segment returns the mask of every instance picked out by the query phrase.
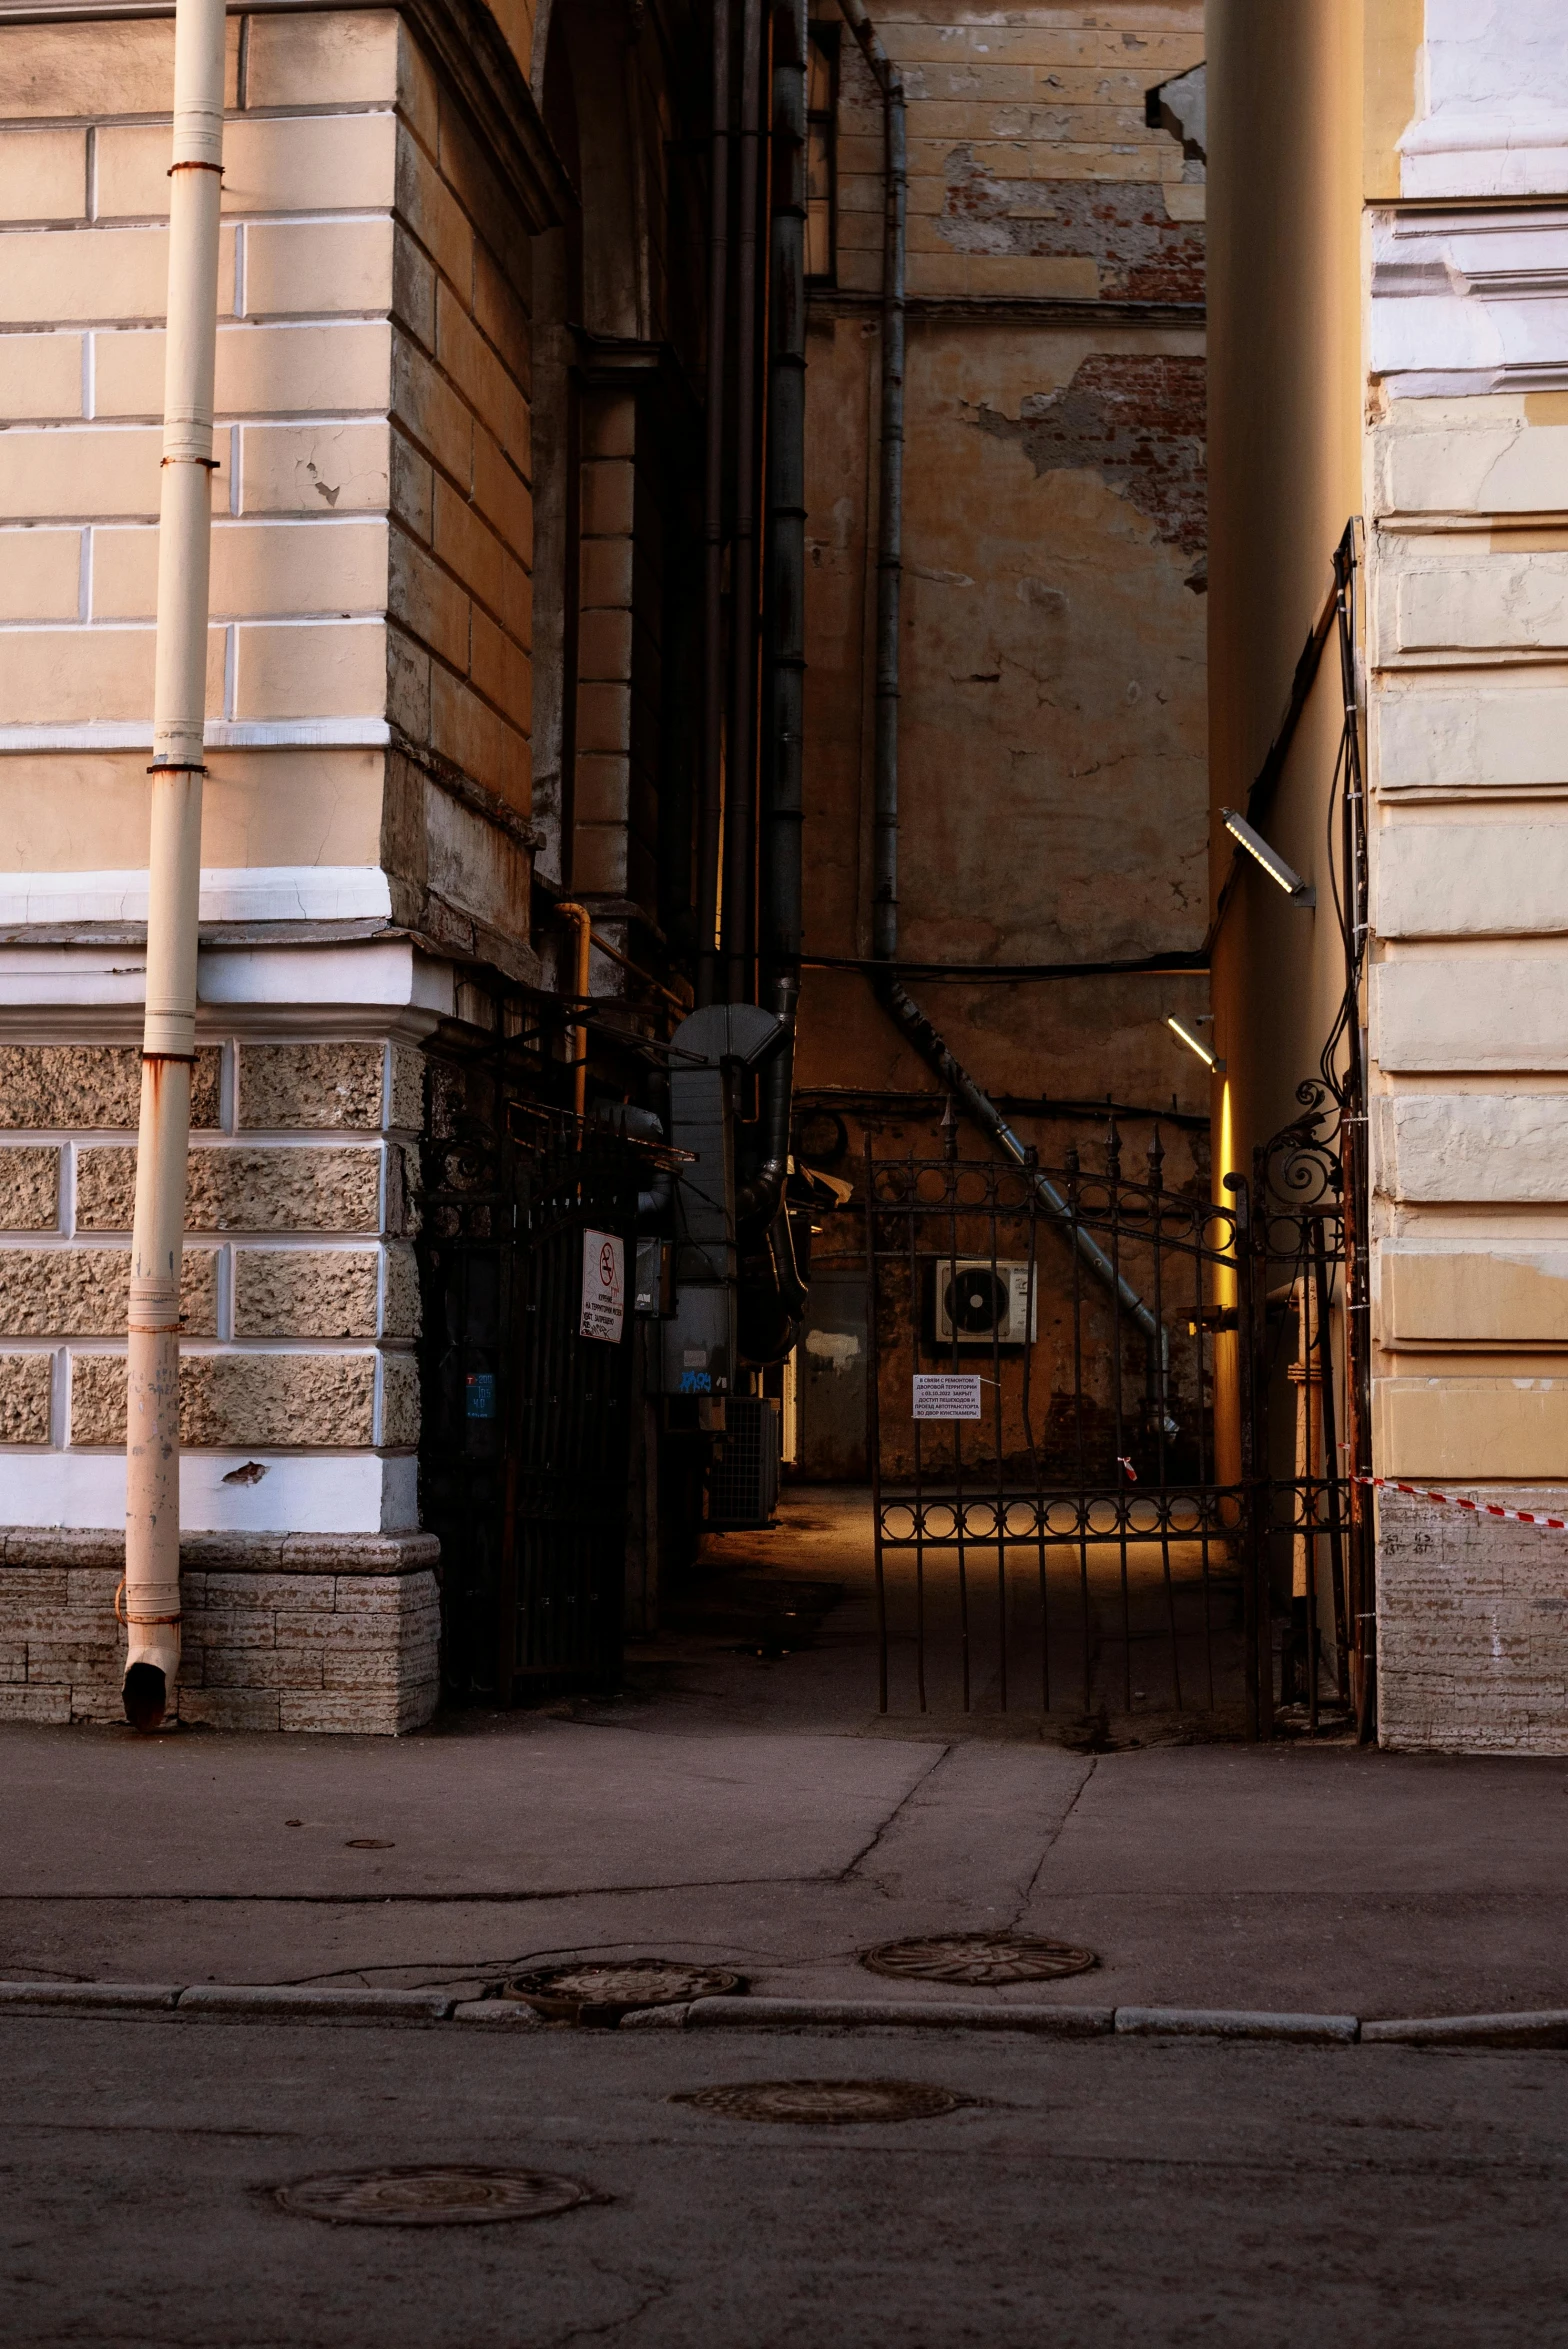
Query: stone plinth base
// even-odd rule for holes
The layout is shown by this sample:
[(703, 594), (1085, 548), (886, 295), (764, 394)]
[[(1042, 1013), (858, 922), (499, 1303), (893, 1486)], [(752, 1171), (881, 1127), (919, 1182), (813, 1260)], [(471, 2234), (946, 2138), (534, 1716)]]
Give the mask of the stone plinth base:
[[(398, 1734), (430, 1718), (438, 1693), (439, 1602), (434, 1570), (440, 1547), (433, 1535), (212, 1535), (187, 1536), (182, 1552), (182, 1666), (171, 1715), (221, 1728)], [(120, 1720), (125, 1635), (114, 1614), (114, 1592), (123, 1572), (123, 1536), (100, 1532), (12, 1529), (0, 1537), (0, 1718), (53, 1723)]]
[[(1382, 1492), (1378, 1496), (1378, 1705), (1380, 1742), (1392, 1748), (1457, 1753), (1568, 1754), (1568, 1534), (1473, 1515), (1461, 1509)], [(1483, 1502), (1568, 1517), (1568, 1493), (1561, 1487), (1531, 1490), (1463, 1485), (1458, 1490)]]

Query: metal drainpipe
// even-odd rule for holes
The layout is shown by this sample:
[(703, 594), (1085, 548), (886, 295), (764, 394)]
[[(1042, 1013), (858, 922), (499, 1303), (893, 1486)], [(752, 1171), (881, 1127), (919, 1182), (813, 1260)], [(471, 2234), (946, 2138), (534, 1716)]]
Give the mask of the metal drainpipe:
[(805, 292), (807, 37), (805, 0), (791, 0), (777, 15), (773, 105), (775, 169), (770, 278), (768, 505), (771, 727), (767, 766), (766, 915), (762, 944), (771, 979), (797, 990), (801, 955), (806, 559), (806, 325)]
[(556, 911), (565, 920), (573, 924), (576, 930), (575, 989), (577, 1020), (573, 1030), (574, 1107), (580, 1143), (585, 1119), (588, 1036), (586, 1006), (590, 990), (591, 916), (587, 908), (574, 901), (558, 901)]
[[(898, 943), (898, 718), (900, 691), (899, 635), (902, 552), (907, 184), (905, 101), (901, 80), (860, 0), (839, 0), (842, 12), (883, 93), (886, 167), (883, 264), (880, 503), (875, 728), (873, 953), (880, 961), (893, 962)], [(1168, 1410), (1169, 1335), (1090, 1234), (1073, 1224), (1067, 1201), (1030, 1162), (1026, 1147), (890, 971), (876, 982), (885, 1006), (920, 1052), (1015, 1164), (1031, 1173), (1038, 1198), (1054, 1218), (1067, 1224), (1080, 1254), (1159, 1350), (1161, 1404)]]
[(127, 1718), (138, 1728), (155, 1728), (165, 1714), (180, 1660), (179, 1316), (191, 1076), (194, 1063), (210, 545), (214, 384), (225, 55), (225, 0), (177, 0), (164, 425), (161, 488), (145, 1010), (128, 1330), (126, 1557), (123, 1616), (129, 1632), (123, 1698)]
[(905, 94), (900, 78), (860, 0), (840, 0), (841, 9), (883, 95), (885, 155), (880, 442), (880, 509), (877, 590), (873, 891), (873, 954), (890, 960), (897, 952), (898, 727), (904, 413), (907, 178)]
[(728, 282), (731, 0), (714, 0), (707, 366), (706, 370), (704, 694), (703, 768), (699, 828), (697, 1004), (710, 1004), (718, 993), (719, 944), (716, 936), (722, 850), (723, 758), (723, 424)]
[(754, 699), (757, 652), (756, 485), (757, 230), (762, 62), (762, 0), (742, 0), (740, 77), (739, 198), (736, 305), (735, 522), (730, 565), (731, 691), (725, 775), (723, 937), (727, 997), (731, 1001), (751, 1000), (752, 899), (755, 856), (754, 809), (755, 776)]
[(805, 254), (807, 97), (807, 24), (805, 0), (788, 0), (775, 12), (772, 116), (774, 176), (770, 239), (767, 423), (767, 541), (769, 554), (770, 730), (766, 769), (765, 893), (759, 942), (771, 979), (783, 1038), (770, 1068), (764, 1099), (765, 1160), (737, 1197), (737, 1220), (766, 1228), (781, 1208), (787, 1179), (802, 930), (803, 751), (805, 651)]

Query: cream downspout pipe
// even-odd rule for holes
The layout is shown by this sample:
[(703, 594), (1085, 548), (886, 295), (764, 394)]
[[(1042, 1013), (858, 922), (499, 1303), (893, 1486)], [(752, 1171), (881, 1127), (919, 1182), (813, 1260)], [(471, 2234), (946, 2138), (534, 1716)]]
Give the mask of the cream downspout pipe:
[(172, 1694), (180, 1658), (179, 1311), (191, 1075), (194, 1058), (209, 576), (213, 414), (225, 54), (225, 0), (177, 0), (164, 427), (161, 488), (146, 992), (129, 1316), (125, 1617), (129, 1639), (123, 1695), (127, 1719), (140, 1728), (157, 1727)]

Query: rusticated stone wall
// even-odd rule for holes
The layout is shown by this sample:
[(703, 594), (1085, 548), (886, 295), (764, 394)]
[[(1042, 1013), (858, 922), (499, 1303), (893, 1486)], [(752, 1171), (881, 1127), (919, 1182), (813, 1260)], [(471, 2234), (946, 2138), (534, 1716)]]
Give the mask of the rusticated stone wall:
[[(433, 1537), (209, 1536), (190, 1537), (184, 1546), (182, 1664), (171, 1712), (181, 1720), (230, 1729), (398, 1733), (426, 1721), (436, 1702), (439, 1606), (433, 1569), (438, 1546)], [(0, 1718), (49, 1723), (119, 1719), (124, 1637), (115, 1619), (115, 1593), (123, 1568), (123, 1538), (116, 1534), (12, 1533), (0, 1540)]]
[[(382, 1038), (255, 1040), (242, 1036), (204, 1047), (196, 1074), (183, 1274), (182, 1441), (198, 1480), (186, 1489), (180, 1717), (227, 1727), (399, 1732), (429, 1717), (437, 1690), (437, 1541), (417, 1532), (411, 1459), (419, 1440), (416, 1140), (423, 1121), (423, 1057), (415, 1046)], [(59, 1721), (117, 1716), (124, 1642), (113, 1602), (123, 1563), (121, 1460), (126, 1438), (126, 1326), (140, 1055), (123, 1044), (0, 1044), (0, 1463), (8, 1462), (9, 1530), (0, 1535), (0, 1718)], [(301, 1484), (310, 1462), (360, 1475), (359, 1498), (320, 1525), (321, 1478)]]
[[(336, 1043), (231, 1043), (205, 1051), (199, 1072), (188, 1177), (182, 1432), (187, 1446), (292, 1451), (313, 1447), (409, 1450), (418, 1444), (418, 1284), (413, 1260), (415, 1139), (421, 1119), (421, 1055), (408, 1045), (363, 1039)], [(125, 1328), (136, 1150), (121, 1137), (137, 1120), (137, 1052), (127, 1046), (0, 1046), (0, 1346), (0, 1441), (83, 1449), (124, 1446)]]

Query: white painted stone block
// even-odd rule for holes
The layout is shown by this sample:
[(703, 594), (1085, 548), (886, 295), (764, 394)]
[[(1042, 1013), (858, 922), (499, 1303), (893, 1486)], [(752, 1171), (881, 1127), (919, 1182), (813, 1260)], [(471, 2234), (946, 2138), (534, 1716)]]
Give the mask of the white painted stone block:
[[(1477, 422), (1465, 427), (1426, 431), (1385, 431), (1377, 436), (1376, 471), (1380, 509), (1384, 513), (1547, 514), (1568, 511), (1568, 425), (1529, 425), (1522, 419), (1512, 423)], [(1421, 411), (1402, 401), (1391, 411), (1398, 420)]]
[(1420, 84), (1425, 103), (1401, 139), (1401, 189), (1407, 199), (1550, 194), (1568, 191), (1568, 49), (1558, 0), (1426, 0)]
[(1402, 682), (1398, 689), (1374, 683), (1370, 709), (1371, 783), (1380, 794), (1419, 789), (1531, 788), (1568, 785), (1568, 689), (1516, 682), (1476, 685), (1467, 690)]
[(1436, 1094), (1381, 1096), (1372, 1102), (1373, 1179), (1380, 1193), (1411, 1204), (1495, 1204), (1568, 1202), (1568, 1093)]
[(1394, 582), (1393, 628), (1382, 650), (1413, 653), (1441, 650), (1560, 650), (1568, 646), (1568, 555), (1539, 552), (1522, 554), (1492, 554), (1481, 560), (1408, 570)]
[(1568, 1068), (1568, 952), (1524, 957), (1479, 952), (1460, 956), (1421, 955), (1373, 966), (1371, 991), (1372, 1056), (1380, 1067), (1391, 1072), (1552, 1070)]
[(1444, 937), (1568, 932), (1568, 809), (1554, 810), (1537, 822), (1390, 823), (1374, 835), (1374, 928), (1383, 939)]

